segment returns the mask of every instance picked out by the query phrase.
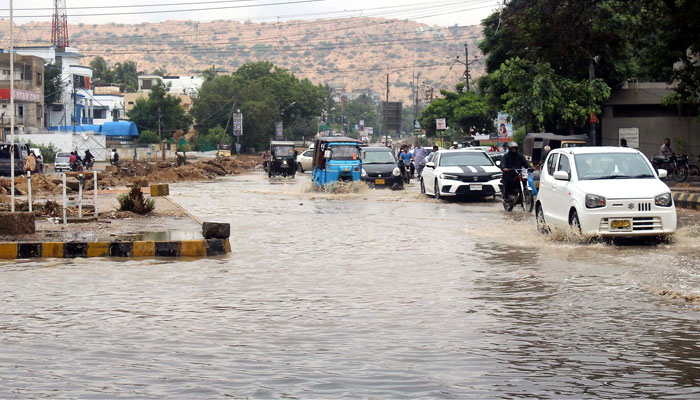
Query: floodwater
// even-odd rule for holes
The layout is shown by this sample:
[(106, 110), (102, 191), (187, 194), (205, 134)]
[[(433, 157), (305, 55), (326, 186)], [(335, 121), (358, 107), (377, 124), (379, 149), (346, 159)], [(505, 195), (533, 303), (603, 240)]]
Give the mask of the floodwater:
[(414, 182), (406, 191), (362, 190), (356, 193), (334, 194), (309, 191), (309, 175), (298, 176), (296, 181), (269, 181), (259, 172), (209, 183), (188, 183), (171, 187), (172, 198), (202, 220), (232, 223), (232, 255), (207, 260), (128, 260), (92, 259), (4, 262), (0, 267), (0, 398), (383, 398), (641, 398), (662, 397), (699, 398), (700, 390), (700, 231), (691, 214), (672, 243), (653, 245), (588, 243), (536, 234), (533, 218), (520, 211), (507, 215), (497, 202), (434, 201), (421, 196)]

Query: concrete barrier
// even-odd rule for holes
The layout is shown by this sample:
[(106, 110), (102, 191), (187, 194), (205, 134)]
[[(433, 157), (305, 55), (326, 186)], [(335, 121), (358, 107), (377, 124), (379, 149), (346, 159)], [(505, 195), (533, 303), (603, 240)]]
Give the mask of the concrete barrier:
[(150, 185), (150, 193), (152, 197), (156, 197), (167, 196), (169, 195), (169, 188), (168, 184), (152, 184), (154, 185)]
[(674, 203), (677, 207), (696, 210), (700, 210), (700, 194), (696, 193), (682, 192), (672, 192)]
[(205, 239), (203, 240), (181, 241), (128, 241), (106, 242), (0, 242), (0, 259), (58, 258), (80, 258), (103, 257), (130, 258), (143, 258), (164, 257), (168, 258), (185, 257), (210, 257), (222, 255), (232, 252), (229, 239)]

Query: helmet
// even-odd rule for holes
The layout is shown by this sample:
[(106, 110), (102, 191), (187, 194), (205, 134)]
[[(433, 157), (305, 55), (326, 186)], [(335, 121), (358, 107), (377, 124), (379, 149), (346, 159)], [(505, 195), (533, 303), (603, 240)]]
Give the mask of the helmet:
[(517, 143), (516, 142), (512, 142), (509, 144), (509, 148), (517, 148), (519, 147)]

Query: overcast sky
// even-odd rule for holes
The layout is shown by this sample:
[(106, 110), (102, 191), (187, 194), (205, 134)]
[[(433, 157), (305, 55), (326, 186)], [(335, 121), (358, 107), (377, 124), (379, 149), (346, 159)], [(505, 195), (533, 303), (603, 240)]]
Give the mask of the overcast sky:
[[(226, 19), (241, 20), (250, 19), (255, 22), (293, 19), (340, 18), (354, 16), (368, 16), (414, 20), (431, 25), (475, 25), (492, 12), (503, 1), (495, 0), (352, 0), (203, 0), (66, 0), (69, 24), (82, 23), (88, 24), (113, 22), (122, 23), (161, 22), (167, 20), (194, 20), (205, 21)], [(25, 23), (29, 21), (51, 21), (53, 0), (13, 0), (15, 23)], [(9, 0), (0, 0), (0, 14), (5, 19), (9, 14)], [(104, 15), (78, 16), (81, 14), (108, 14)], [(188, 11), (164, 12), (168, 10), (184, 10)], [(123, 6), (139, 6), (134, 8), (124, 8)], [(192, 11), (206, 8), (210, 10)], [(122, 15), (114, 15), (120, 13), (130, 13)], [(169, 5), (159, 7), (153, 5)]]

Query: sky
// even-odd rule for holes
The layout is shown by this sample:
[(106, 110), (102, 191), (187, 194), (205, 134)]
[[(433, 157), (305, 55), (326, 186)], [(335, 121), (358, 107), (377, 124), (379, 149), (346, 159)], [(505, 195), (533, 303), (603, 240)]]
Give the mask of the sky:
[[(258, 22), (274, 22), (294, 19), (345, 18), (356, 16), (366, 16), (415, 20), (424, 24), (445, 26), (460, 25), (476, 25), (501, 4), (500, 0), (294, 0), (121, 0), (65, 0), (69, 24), (138, 23), (147, 22), (154, 23), (169, 20), (195, 20), (200, 21), (223, 20), (234, 20)], [(13, 5), (16, 25), (32, 21), (50, 22), (54, 0), (14, 0)], [(9, 0), (0, 0), (0, 17), (9, 18)]]

